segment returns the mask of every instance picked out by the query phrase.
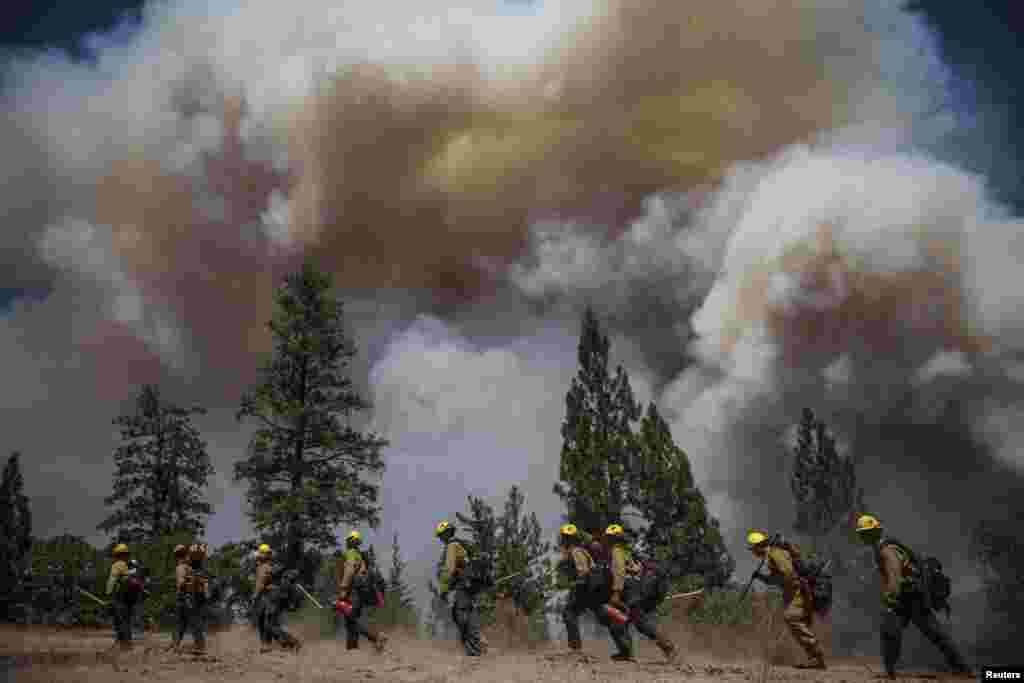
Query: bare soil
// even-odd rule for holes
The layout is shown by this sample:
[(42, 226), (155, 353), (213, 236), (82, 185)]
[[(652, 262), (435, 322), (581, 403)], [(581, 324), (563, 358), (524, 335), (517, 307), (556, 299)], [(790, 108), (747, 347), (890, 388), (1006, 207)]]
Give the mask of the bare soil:
[[(654, 644), (635, 636), (636, 663), (612, 663), (608, 641), (585, 641), (582, 656), (569, 655), (563, 642), (539, 643), (527, 641), (525, 621), (509, 609), (501, 609), (495, 626), (487, 631), (488, 651), (483, 658), (465, 658), (457, 642), (422, 640), (408, 632), (392, 631), (386, 653), (377, 654), (365, 643), (356, 651), (346, 651), (342, 642), (324, 637), (301, 625), (290, 629), (305, 642), (299, 654), (279, 650), (260, 655), (254, 629), (243, 625), (211, 633), (206, 657), (168, 652), (169, 634), (150, 633), (126, 654), (113, 649), (109, 630), (8, 627), (0, 629), (0, 671), (17, 682), (68, 681), (94, 683), (173, 681), (180, 683), (205, 683), (213, 681), (236, 681), (248, 683), (343, 681), (385, 683), (443, 683), (468, 680), (494, 683), (612, 681), (618, 683), (683, 681), (705, 683), (788, 681), (822, 681), (826, 683), (859, 683), (876, 680), (879, 663), (877, 658), (830, 659), (828, 671), (801, 671), (791, 667), (803, 657), (776, 615), (768, 615), (757, 625), (722, 627), (689, 624), (681, 613), (664, 626), (681, 651), (680, 662), (668, 666)], [(905, 681), (947, 678), (941, 674), (911, 671), (901, 676)], [(829, 627), (823, 623), (818, 628), (828, 652)]]

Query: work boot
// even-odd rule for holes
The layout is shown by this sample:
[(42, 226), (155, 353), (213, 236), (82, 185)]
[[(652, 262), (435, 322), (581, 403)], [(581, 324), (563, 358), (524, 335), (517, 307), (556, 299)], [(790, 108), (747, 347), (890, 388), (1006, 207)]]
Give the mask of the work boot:
[(261, 655), (263, 654), (271, 652), (273, 648), (271, 643), (261, 643), (259, 651)]
[(621, 662), (631, 662), (635, 661), (631, 653), (629, 652), (620, 652), (611, 656), (612, 661)]
[(667, 662), (671, 664), (676, 662), (678, 658), (678, 652), (674, 644), (668, 641), (660, 641), (657, 643), (665, 657)]
[(128, 652), (132, 651), (133, 647), (131, 641), (119, 641), (118, 645), (120, 650), (124, 652)]

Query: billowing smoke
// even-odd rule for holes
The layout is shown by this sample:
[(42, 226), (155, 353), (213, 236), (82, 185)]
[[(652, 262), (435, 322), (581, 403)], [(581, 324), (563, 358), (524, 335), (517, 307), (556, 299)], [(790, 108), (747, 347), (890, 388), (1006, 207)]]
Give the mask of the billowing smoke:
[(246, 438), (230, 417), (267, 344), (272, 288), (308, 253), (328, 266), (351, 305), (349, 322), (361, 350), (356, 380), (376, 403), (370, 422), (390, 435), (382, 533), (400, 530), (420, 572), (430, 565), (429, 530), (436, 518), (464, 507), (464, 494), (498, 497), (516, 482), (552, 527), (559, 507), (549, 490), (557, 469), (562, 400), (574, 368), (578, 312), (590, 303), (606, 321), (640, 398), (660, 401), (731, 539), (757, 519), (784, 529), (792, 520), (780, 437), (805, 406), (815, 407), (840, 433), (858, 459), (872, 506), (906, 536), (954, 556), (963, 574), (962, 536), (975, 520), (1001, 511), (965, 499), (1018, 485), (1021, 466), (1011, 425), (1022, 408), (1013, 353), (1024, 329), (1012, 286), (1018, 225), (987, 200), (983, 182), (937, 160), (952, 155), (947, 135), (957, 122), (929, 35), (912, 17), (884, 2), (708, 2), (551, 0), (532, 13), (512, 14), (490, 1), (245, 2), (218, 15), (191, 1), (152, 5), (138, 34), (106, 41), (93, 65), (46, 55), (11, 61), (0, 140), (11, 153), (0, 160), (3, 285), (50, 293), (13, 306), (0, 330), (17, 389), (4, 398), (5, 414), (19, 415), (7, 438), (39, 467), (26, 475), (41, 535), (66, 530), (73, 500), (80, 533), (90, 534), (108, 489), (114, 435), (108, 425), (142, 381), (164, 381), (175, 399), (212, 409), (202, 425), (219, 468), (211, 541), (247, 534), (229, 468)]

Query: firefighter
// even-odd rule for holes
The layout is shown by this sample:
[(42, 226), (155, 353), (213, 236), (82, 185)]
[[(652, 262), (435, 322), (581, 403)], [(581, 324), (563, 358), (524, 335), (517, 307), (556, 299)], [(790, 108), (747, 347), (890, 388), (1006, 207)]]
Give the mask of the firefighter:
[[(208, 548), (206, 544), (192, 544), (188, 550), (188, 566), (184, 581), (178, 588), (179, 599), (185, 603), (186, 628), (192, 632), (194, 643), (194, 653), (199, 654), (204, 654), (206, 650), (206, 637), (207, 633), (206, 616), (206, 609), (211, 593), (209, 578), (206, 574), (204, 564), (208, 554)], [(179, 625), (179, 630), (183, 637), (185, 629)], [(180, 645), (180, 637), (177, 644)]]
[(874, 548), (876, 562), (881, 576), (882, 617), (881, 626), (881, 642), (884, 667), (889, 678), (895, 678), (895, 670), (900, 654), (903, 631), (910, 622), (914, 623), (926, 638), (942, 652), (954, 674), (972, 675), (970, 668), (954, 643), (948, 631), (939, 621), (922, 587), (914, 579), (918, 568), (906, 548), (894, 540), (883, 536), (884, 530), (880, 521), (872, 515), (861, 515), (857, 521), (856, 530), (861, 542)]
[(358, 639), (361, 634), (373, 643), (377, 652), (383, 652), (387, 638), (383, 634), (370, 629), (366, 622), (367, 596), (369, 576), (368, 565), (360, 549), (362, 540), (359, 532), (353, 529), (346, 538), (346, 550), (337, 569), (337, 597), (339, 601), (347, 602), (350, 606), (351, 612), (343, 617), (346, 634), (346, 650), (358, 649)]
[[(638, 609), (640, 596), (636, 596), (636, 602), (631, 606), (631, 592), (636, 592), (636, 579), (643, 569), (634, 559), (626, 538), (624, 528), (618, 524), (611, 524), (605, 531), (605, 538), (610, 547), (609, 554), (611, 580), (609, 604), (614, 607), (630, 615), (632, 624), (642, 635), (655, 641), (657, 645), (669, 662), (674, 662), (677, 657), (677, 650), (669, 640), (660, 634), (656, 626), (656, 605), (651, 609)], [(626, 624), (622, 629), (622, 643), (619, 647), (621, 651), (612, 657), (618, 661), (627, 661), (632, 659), (632, 640)]]
[(466, 656), (479, 657), (482, 653), (482, 647), (477, 590), (467, 576), (468, 555), (463, 543), (455, 539), (456, 528), (447, 521), (442, 521), (436, 526), (435, 535), (445, 547), (443, 564), (439, 578), (439, 588), (441, 600), (447, 600), (448, 592), (455, 592), (452, 607), (452, 617), (459, 631), (460, 637)]
[[(626, 540), (623, 527), (614, 523), (606, 531), (605, 535), (611, 545), (610, 566), (613, 579), (613, 594), (610, 603), (621, 609), (620, 605), (625, 603), (630, 619), (630, 624), (642, 635), (655, 642), (669, 663), (674, 663), (678, 656), (676, 646), (660, 632), (656, 623), (658, 602), (644, 595), (640, 581), (642, 566), (634, 560), (632, 551)], [(615, 587), (620, 585), (619, 575), (623, 587), (617, 599), (615, 595)], [(627, 642), (631, 649), (631, 637)]]
[(188, 546), (179, 543), (174, 549), (174, 556), (176, 564), (175, 571), (176, 595), (175, 615), (176, 619), (176, 627), (172, 642), (171, 649), (175, 650), (179, 648), (188, 625), (188, 607), (187, 594), (185, 590), (190, 572)]
[(115, 641), (115, 646), (123, 650), (130, 650), (132, 645), (131, 638), (131, 623), (133, 603), (127, 587), (127, 578), (129, 574), (128, 562), (130, 558), (129, 547), (123, 543), (119, 543), (114, 546), (112, 553), (114, 560), (111, 567), (106, 588), (107, 595), (111, 597), (111, 607)]
[(814, 621), (814, 609), (813, 598), (806, 582), (802, 580), (797, 571), (792, 553), (781, 545), (773, 544), (766, 533), (759, 531), (751, 531), (747, 538), (748, 548), (756, 558), (762, 560), (767, 571), (758, 571), (754, 577), (766, 583), (783, 589), (784, 610), (783, 617), (793, 637), (804, 650), (809, 660), (796, 666), (801, 669), (825, 669), (824, 653), (812, 628)]
[(627, 627), (614, 624), (602, 609), (608, 597), (608, 581), (601, 568), (597, 566), (592, 555), (586, 547), (592, 539), (571, 523), (560, 526), (559, 539), (561, 558), (560, 567), (562, 576), (570, 583), (570, 594), (561, 615), (567, 631), (568, 646), (572, 652), (581, 652), (582, 645), (579, 618), (582, 613), (589, 611), (602, 626), (608, 629), (617, 648), (617, 655), (624, 653), (628, 656)]
[(301, 642), (283, 629), (280, 622), (288, 587), (275, 584), (271, 548), (266, 544), (261, 544), (257, 551), (257, 564), (254, 593), (254, 608), (256, 613), (257, 629), (261, 642), (260, 653), (270, 652), (274, 641), (280, 642), (283, 647), (297, 650), (301, 649)]

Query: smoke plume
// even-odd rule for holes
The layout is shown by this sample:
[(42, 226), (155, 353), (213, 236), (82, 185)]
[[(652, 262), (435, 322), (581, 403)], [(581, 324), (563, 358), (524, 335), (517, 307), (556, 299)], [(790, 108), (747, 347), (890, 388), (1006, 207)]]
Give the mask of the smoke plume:
[(856, 457), (873, 508), (906, 537), (954, 559), (955, 572), (968, 575), (961, 537), (977, 519), (1007, 512), (983, 501), (1020, 484), (1022, 464), (1011, 424), (1021, 410), (1019, 345), (1024, 327), (1011, 277), (1020, 258), (1019, 223), (988, 198), (984, 179), (959, 170), (950, 136), (959, 119), (929, 33), (911, 16), (885, 2), (794, 1), (549, 0), (534, 12), (513, 14), (491, 1), (245, 2), (218, 12), (184, 0), (150, 5), (137, 33), (98, 39), (95, 63), (73, 62), (57, 54), (23, 55), (7, 63), (6, 117), (0, 121), (0, 212), (9, 219), (0, 240), (3, 286), (27, 292), (0, 321), (0, 343), (10, 368), (8, 445), (23, 451), (38, 533), (92, 533), (110, 485), (113, 417), (127, 409), (139, 383), (163, 381), (171, 398), (211, 409), (201, 425), (218, 469), (210, 537), (215, 544), (249, 533), (230, 471), (248, 433), (230, 417), (268, 346), (273, 287), (307, 255), (328, 266), (349, 306), (349, 323), (360, 350), (355, 380), (376, 405), (367, 421), (390, 437), (381, 539), (398, 529), (419, 573), (430, 570), (432, 523), (463, 508), (466, 493), (497, 500), (515, 482), (553, 530), (560, 508), (553, 496), (564, 395), (574, 370), (578, 315), (585, 304), (598, 310), (641, 399), (660, 402), (740, 560), (742, 531), (754, 521), (785, 529), (792, 521), (781, 436), (807, 405), (826, 417)]

